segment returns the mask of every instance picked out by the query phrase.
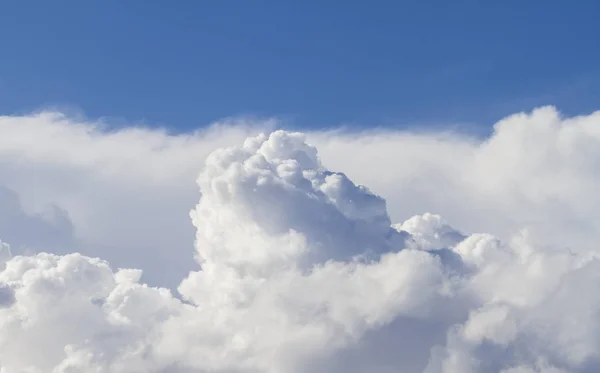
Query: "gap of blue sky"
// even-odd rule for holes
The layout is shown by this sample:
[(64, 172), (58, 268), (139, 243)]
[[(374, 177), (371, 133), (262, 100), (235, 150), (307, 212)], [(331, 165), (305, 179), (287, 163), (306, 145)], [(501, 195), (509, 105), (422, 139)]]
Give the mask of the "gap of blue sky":
[(314, 128), (342, 125), (381, 126), (460, 124), (489, 124), (507, 114), (551, 103), (568, 115), (596, 110), (600, 99), (600, 25), (597, 20), (600, 9), (599, 1), (369, 1), (137, 1), (63, 1), (11, 1), (0, 4), (0, 114), (22, 113), (49, 107), (81, 111), (90, 117), (110, 117), (113, 122), (166, 126), (175, 131), (186, 131), (224, 117), (237, 116), (280, 117), (298, 126)]

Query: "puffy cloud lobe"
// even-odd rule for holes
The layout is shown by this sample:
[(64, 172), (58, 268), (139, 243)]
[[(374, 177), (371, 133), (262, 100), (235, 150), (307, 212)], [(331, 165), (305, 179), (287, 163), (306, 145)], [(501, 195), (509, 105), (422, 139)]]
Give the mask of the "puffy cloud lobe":
[(141, 271), (124, 269), (113, 271), (105, 261), (76, 254), (61, 256), (45, 254), (12, 257), (5, 245), (0, 252), (0, 262), (4, 261), (0, 282), (13, 299), (0, 309), (0, 372), (28, 372), (302, 372), (306, 371), (463, 373), (588, 372), (598, 371), (598, 315), (600, 298), (595, 295), (599, 265), (593, 254), (546, 247), (531, 242), (526, 232), (506, 243), (488, 234), (462, 235), (436, 215), (426, 214), (392, 226), (384, 200), (340, 174), (324, 169), (314, 147), (307, 145), (302, 134), (277, 132), (248, 139), (243, 146), (223, 149), (211, 154), (198, 181), (203, 196), (191, 214), (196, 230), (196, 258), (202, 268), (186, 277), (179, 287), (180, 299), (168, 290), (141, 284)]
[[(207, 167), (198, 181), (204, 196), (191, 216), (198, 231), (197, 238), (198, 254), (202, 261), (238, 264), (247, 268), (269, 266), (269, 262), (281, 255), (284, 262), (289, 258), (294, 260), (306, 250), (313, 251), (305, 256), (324, 256), (319, 259), (339, 259), (361, 254), (368, 250), (387, 252), (402, 244), (402, 234), (392, 228), (384, 200), (368, 191), (365, 187), (354, 185), (344, 174), (331, 172), (323, 169), (316, 155), (316, 149), (305, 144), (302, 135), (278, 131), (268, 137), (262, 136), (247, 140), (243, 147), (219, 150), (207, 158)], [(301, 233), (302, 239), (294, 245), (277, 242), (269, 243), (273, 238), (287, 240), (300, 239), (291, 232)], [(320, 248), (304, 247), (317, 244)], [(262, 240), (255, 244), (252, 240)], [(213, 259), (214, 254), (221, 257)]]
[(11, 306), (0, 310), (0, 364), (6, 372), (37, 371), (41, 372), (118, 371), (149, 371), (152, 362), (145, 359), (149, 346), (145, 341), (165, 319), (182, 305), (166, 289), (153, 289), (138, 283), (139, 271), (121, 270), (114, 273), (105, 261), (75, 254), (60, 256), (42, 253), (34, 256), (17, 256), (8, 261), (4, 270), (0, 275), (0, 283), (13, 291), (15, 301)]

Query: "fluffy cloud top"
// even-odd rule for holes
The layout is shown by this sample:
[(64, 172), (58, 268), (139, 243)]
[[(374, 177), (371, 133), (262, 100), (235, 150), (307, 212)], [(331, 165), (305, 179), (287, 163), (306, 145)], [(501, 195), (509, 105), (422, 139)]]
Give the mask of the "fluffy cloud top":
[[(106, 132), (92, 124), (73, 124), (63, 117), (47, 116), (0, 119), (0, 133), (15, 132), (13, 139), (0, 135), (0, 170), (5, 187), (17, 193), (1, 207), (6, 222), (19, 219), (19, 229), (30, 227), (33, 238), (53, 227), (52, 237), (66, 237), (65, 244), (81, 245), (83, 254), (72, 250), (43, 252), (29, 241), (15, 244), (33, 247), (27, 251), (0, 243), (0, 373), (149, 372), (180, 373), (203, 372), (327, 372), (520, 373), (595, 372), (600, 370), (600, 298), (596, 294), (600, 267), (595, 246), (598, 199), (592, 191), (600, 185), (592, 167), (595, 158), (600, 159), (600, 114), (562, 120), (553, 109), (546, 108), (500, 121), (493, 136), (483, 141), (456, 135), (392, 133), (351, 134), (274, 132), (242, 139), (258, 127), (214, 128), (203, 134), (171, 135), (145, 130)], [(197, 172), (201, 198), (190, 214), (195, 232), (195, 262), (180, 216), (172, 211), (188, 202), (188, 176)], [(173, 272), (179, 276), (177, 291), (146, 285), (139, 269), (117, 269), (126, 263), (153, 268), (152, 281), (172, 288)], [(161, 277), (164, 258), (187, 264)], [(413, 209), (442, 210), (449, 220), (430, 213), (409, 217)], [(374, 192), (354, 183), (351, 179), (372, 181)], [(496, 234), (467, 234), (477, 227)], [(408, 220), (394, 225), (392, 218), (405, 215)], [(33, 173), (44, 185), (29, 185)], [(464, 223), (461, 232), (451, 227), (455, 222)], [(211, 147), (236, 144), (211, 152)], [(43, 209), (62, 211), (49, 216)], [(331, 165), (345, 172), (328, 171)]]

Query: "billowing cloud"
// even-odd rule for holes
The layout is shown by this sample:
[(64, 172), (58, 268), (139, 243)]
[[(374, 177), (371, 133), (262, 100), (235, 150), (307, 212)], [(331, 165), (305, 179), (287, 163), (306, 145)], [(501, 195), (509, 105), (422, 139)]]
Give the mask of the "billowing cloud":
[(312, 142), (317, 145), (324, 162), (331, 168), (343, 171), (356, 182), (367, 185), (374, 191), (386, 198), (392, 220), (398, 222), (428, 210), (441, 215), (452, 225), (468, 232), (489, 232), (506, 239), (524, 228), (528, 230), (531, 239), (543, 245), (556, 245), (577, 250), (597, 250), (595, 239), (600, 231), (600, 200), (596, 192), (600, 186), (600, 177), (597, 170), (600, 160), (600, 112), (569, 118), (562, 117), (554, 107), (541, 107), (530, 113), (520, 113), (509, 116), (495, 123), (491, 136), (483, 139), (450, 132), (424, 132), (373, 130), (359, 133), (335, 132), (308, 135)]
[[(552, 122), (549, 126), (537, 116), (552, 120), (556, 113), (546, 110), (507, 120), (487, 142), (435, 135), (396, 135), (397, 145), (435, 143), (440, 149), (436, 159), (434, 146), (398, 163), (414, 164), (414, 182), (402, 181), (411, 171), (386, 167), (386, 162), (374, 162), (361, 174), (360, 162), (344, 173), (328, 170), (327, 164), (356, 161), (347, 150), (348, 143), (365, 150), (364, 159), (377, 156), (368, 145), (374, 135), (364, 135), (362, 146), (357, 135), (303, 134), (280, 131), (255, 136), (193, 159), (174, 163), (157, 177), (147, 170), (106, 169), (106, 157), (86, 165), (84, 159), (70, 161), (89, 175), (85, 182), (102, 180), (106, 185), (88, 190), (125, 189), (152, 180), (169, 191), (177, 181), (167, 178), (169, 172), (201, 170), (197, 182), (202, 196), (190, 215), (196, 234), (186, 258), (192, 271), (182, 277), (176, 292), (144, 284), (141, 269), (118, 269), (107, 261), (79, 253), (14, 255), (3, 242), (0, 246), (0, 373), (144, 372), (186, 373), (197, 372), (329, 372), (520, 373), (597, 372), (600, 368), (600, 298), (596, 294), (600, 268), (593, 242), (578, 244), (593, 222), (570, 234), (569, 227), (585, 217), (592, 219), (595, 213), (575, 197), (560, 194), (577, 183), (560, 176), (579, 177), (586, 188), (596, 182), (589, 168), (576, 169), (577, 152), (595, 152), (579, 143), (578, 130), (589, 136), (595, 116)], [(354, 173), (359, 177), (378, 172), (374, 185), (392, 187), (397, 203), (425, 186), (416, 198), (432, 195), (431, 207), (446, 197), (444, 208), (457, 207), (450, 221), (429, 212), (394, 225), (385, 198), (352, 181)], [(102, 210), (95, 204), (79, 206), (81, 215), (71, 213), (69, 200), (48, 192), (46, 199), (69, 212), (77, 238), (94, 237), (82, 216)], [(503, 142), (520, 147), (510, 133), (535, 153), (521, 153), (523, 165), (507, 156), (513, 168), (486, 171), (482, 164), (500, 160)], [(528, 207), (542, 206), (525, 230), (516, 229), (523, 216), (507, 214), (517, 201)], [(556, 171), (557, 181), (537, 195), (532, 192), (547, 184), (533, 184), (531, 173), (543, 175), (544, 166)], [(501, 236), (452, 228), (452, 221), (464, 221), (467, 226), (495, 224)], [(93, 144), (124, 135), (92, 132), (86, 126), (82, 140)], [(32, 167), (43, 162), (14, 148), (2, 151)], [(568, 234), (555, 242), (540, 237), (545, 223)], [(307, 137), (331, 152), (337, 150), (340, 158), (321, 156)], [(150, 237), (169, 231), (171, 225), (152, 222)], [(50, 167), (65, 167), (66, 160), (44, 154)], [(145, 209), (135, 215), (140, 221), (122, 224), (144, 225), (143, 217), (154, 206), (151, 200)], [(583, 187), (579, 196), (592, 206), (599, 201)], [(18, 192), (23, 172), (6, 184)], [(109, 235), (102, 243), (127, 243), (127, 239)], [(556, 228), (562, 216), (543, 216), (551, 211), (565, 214), (565, 226)], [(146, 252), (160, 266), (159, 247)], [(180, 144), (181, 137), (162, 134), (158, 138)], [(501, 215), (478, 221), (484, 211)], [(382, 140), (380, 151), (385, 155), (390, 143)], [(155, 157), (155, 151), (141, 146), (147, 157)], [(465, 165), (480, 175), (458, 171)], [(518, 126), (534, 126), (533, 135)], [(27, 190), (20, 194), (24, 201), (31, 198)], [(71, 132), (70, 123), (57, 126)], [(182, 255), (166, 247), (167, 255)], [(546, 143), (538, 146), (529, 136)], [(523, 185), (508, 175), (524, 179)], [(560, 204), (544, 203), (559, 198)], [(465, 162), (453, 166), (451, 159)], [(498, 196), (486, 203), (485, 196)], [(136, 251), (122, 255), (143, 255)]]
[(393, 131), (307, 133), (271, 132), (274, 124), (237, 122), (215, 125), (201, 132), (176, 135), (149, 129), (108, 130), (100, 123), (91, 123), (52, 113), (0, 118), (0, 373), (147, 372), (318, 372), (531, 373), (596, 372), (600, 370), (600, 298), (595, 295), (600, 269), (597, 254), (600, 179), (595, 167), (600, 161), (600, 113), (564, 119), (552, 108), (540, 108), (529, 114), (516, 114), (497, 123), (490, 138), (480, 139), (454, 133)]
[[(600, 135), (597, 130), (600, 113), (564, 119), (552, 106), (507, 117), (495, 124), (492, 135), (485, 139), (449, 132), (416, 132), (408, 130), (385, 130), (310, 132), (306, 134), (309, 142), (317, 146), (324, 165), (345, 175), (385, 198), (391, 222), (397, 223), (428, 211), (443, 216), (447, 223), (465, 232), (489, 232), (505, 240), (525, 228), (536, 244), (565, 247), (578, 251), (596, 250), (595, 239), (600, 231), (600, 200), (596, 195), (600, 182), (594, 167), (600, 162)], [(52, 252), (79, 252), (91, 256), (100, 256), (118, 267), (144, 268), (144, 281), (175, 288), (188, 271), (198, 269), (188, 258), (195, 233), (187, 214), (198, 198), (195, 180), (207, 155), (217, 148), (242, 143), (245, 138), (285, 124), (238, 120), (218, 123), (193, 133), (176, 134), (141, 128), (110, 129), (102, 123), (47, 112), (33, 115), (0, 117), (0, 185), (16, 193), (25, 216), (42, 217), (53, 226), (65, 216), (70, 222), (76, 244), (62, 250), (52, 248)], [(20, 243), (4, 238), (17, 251)]]
[[(40, 232), (33, 225), (51, 222), (44, 225), (57, 244), (44, 249), (62, 253), (77, 251), (90, 256), (100, 256), (118, 267), (142, 267), (145, 271), (145, 277), (153, 284), (175, 287), (185, 273), (196, 267), (189, 262), (189, 253), (193, 248), (194, 231), (187, 212), (199, 197), (194, 181), (207, 154), (216, 148), (242, 142), (249, 134), (272, 126), (269, 122), (257, 124), (238, 121), (235, 126), (224, 123), (217, 123), (204, 130), (189, 134), (171, 135), (165, 132), (133, 128), (112, 130), (101, 122), (86, 122), (67, 117), (58, 113), (40, 113), (23, 117), (0, 116), (0, 220), (8, 213), (7, 206), (21, 216), (20, 220), (0, 221), (0, 237), (11, 244), (15, 252), (25, 241), (39, 239), (42, 234), (30, 235), (21, 232)], [(67, 232), (67, 218), (72, 226), (72, 238), (78, 245), (64, 249), (64, 237)], [(9, 224), (13, 226), (6, 234), (1, 229)], [(41, 251), (36, 245), (28, 245), (30, 250)], [(16, 235), (20, 235), (16, 241), (8, 241)], [(49, 231), (52, 227), (63, 227), (59, 230)]]

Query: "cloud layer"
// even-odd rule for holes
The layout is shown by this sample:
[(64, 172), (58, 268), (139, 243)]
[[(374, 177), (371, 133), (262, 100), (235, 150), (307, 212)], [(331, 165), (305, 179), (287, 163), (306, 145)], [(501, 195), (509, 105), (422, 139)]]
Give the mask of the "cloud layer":
[[(273, 124), (242, 123), (232, 126), (217, 125), (202, 133), (175, 135), (141, 129), (107, 132), (100, 124), (78, 123), (56, 114), (0, 118), (0, 165), (6, 198), (0, 198), (4, 238), (19, 242), (0, 243), (0, 373), (145, 372), (331, 372), (518, 373), (597, 372), (600, 368), (600, 298), (595, 294), (600, 270), (595, 248), (599, 199), (594, 194), (600, 184), (593, 167), (600, 158), (600, 114), (564, 119), (552, 108), (541, 108), (530, 114), (519, 114), (498, 122), (492, 137), (482, 140), (454, 134), (395, 132), (301, 134), (279, 131), (253, 136)], [(200, 201), (187, 217), (186, 213), (199, 195), (192, 179), (199, 173)], [(446, 219), (431, 213), (413, 215), (416, 210), (442, 212)], [(140, 270), (121, 267), (139, 267), (150, 273), (146, 282)]]

